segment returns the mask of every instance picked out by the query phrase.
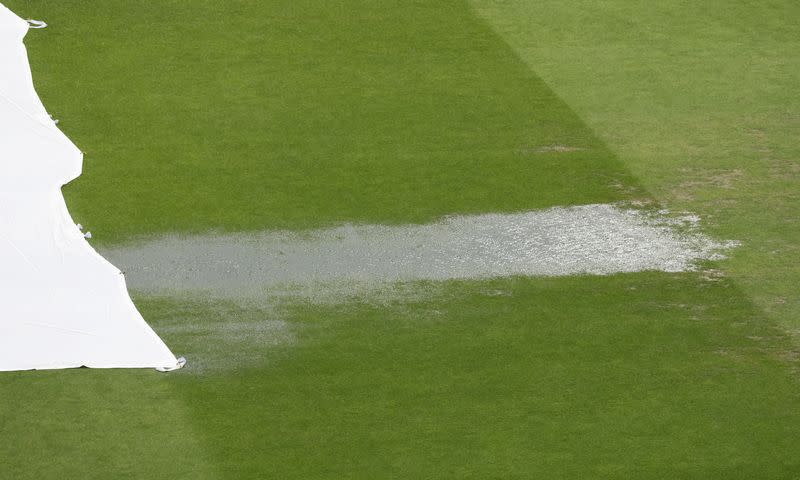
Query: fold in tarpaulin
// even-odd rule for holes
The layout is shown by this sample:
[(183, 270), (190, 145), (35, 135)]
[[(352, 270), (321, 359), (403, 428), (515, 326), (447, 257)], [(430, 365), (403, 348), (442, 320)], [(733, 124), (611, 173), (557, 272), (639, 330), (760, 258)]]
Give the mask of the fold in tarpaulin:
[(69, 215), (60, 187), (81, 174), (82, 153), (54, 124), (35, 92), (23, 39), (29, 28), (28, 23), (0, 4), (0, 371), (78, 367), (113, 368), (150, 367), (168, 371), (179, 366), (178, 360), (144, 320), (129, 297), (123, 274), (93, 250)]

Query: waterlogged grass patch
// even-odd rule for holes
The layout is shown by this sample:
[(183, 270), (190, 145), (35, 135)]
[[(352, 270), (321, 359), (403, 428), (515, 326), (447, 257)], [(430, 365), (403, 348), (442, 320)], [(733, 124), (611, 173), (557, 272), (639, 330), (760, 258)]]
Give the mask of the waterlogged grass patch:
[(161, 294), (194, 292), (222, 298), (249, 298), (282, 293), (293, 294), (318, 287), (343, 291), (375, 288), (388, 283), (461, 279), (480, 279), (509, 276), (536, 276), (597, 275), (654, 270), (677, 272), (695, 269), (699, 261), (720, 260), (725, 250), (734, 246), (735, 242), (718, 242), (700, 233), (697, 216), (668, 217), (665, 211), (657, 213), (601, 204), (570, 207), (559, 207), (522, 213), (446, 217), (437, 223), (405, 226), (355, 225), (297, 233), (281, 231), (252, 234), (214, 234), (194, 236), (168, 236), (101, 250), (103, 254), (126, 272), (129, 286), (138, 291)]

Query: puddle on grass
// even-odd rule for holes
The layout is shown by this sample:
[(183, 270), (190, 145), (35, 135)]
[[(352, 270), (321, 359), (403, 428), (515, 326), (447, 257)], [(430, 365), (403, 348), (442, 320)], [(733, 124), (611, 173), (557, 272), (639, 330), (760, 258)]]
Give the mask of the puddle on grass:
[(195, 297), (187, 296), (178, 298), (161, 299), (145, 310), (148, 320), (157, 332), (168, 344), (179, 349), (177, 353), (188, 360), (181, 373), (201, 375), (238, 370), (270, 362), (276, 351), (276, 347), (293, 345), (296, 341), (296, 329), (285, 319), (287, 315), (279, 306), (262, 302), (252, 302), (247, 305)]
[(172, 336), (182, 338), (182, 343), (192, 346), (187, 350), (179, 353), (191, 361), (187, 363), (186, 372), (197, 374), (204, 374), (216, 371), (230, 371), (262, 363), (267, 358), (270, 348), (282, 345), (292, 345), (295, 340), (295, 333), (287, 322), (273, 317), (253, 318), (243, 321), (234, 321), (219, 319), (211, 323), (191, 322), (184, 319), (180, 322), (174, 321), (157, 326), (158, 333), (168, 338)]
[[(187, 370), (199, 373), (237, 368), (262, 361), (268, 347), (295, 342), (291, 324), (285, 320), (283, 305), (300, 303), (338, 303), (350, 300), (380, 304), (440, 295), (439, 281), (459, 279), (484, 279), (509, 276), (558, 276), (584, 274), (599, 275), (650, 270), (669, 272), (693, 271), (699, 261), (721, 259), (725, 250), (734, 247), (736, 242), (718, 242), (699, 232), (699, 218), (690, 215), (674, 218), (665, 211), (649, 212), (612, 205), (587, 205), (518, 213), (446, 217), (438, 222), (425, 225), (350, 225), (298, 233), (286, 231), (188, 236), (170, 235), (100, 250), (103, 255), (125, 272), (129, 288), (140, 293), (176, 299), (195, 299), (203, 305), (199, 310), (165, 312), (162, 319), (154, 319), (157, 330), (168, 338), (173, 335), (193, 351), (179, 352), (193, 363)], [(202, 312), (202, 319), (193, 317)]]
[(154, 238), (134, 244), (101, 249), (101, 253), (124, 272), (130, 289), (144, 293), (173, 294), (199, 293), (230, 299), (251, 299), (266, 295), (299, 295), (338, 285), (368, 290), (399, 282), (434, 281), (457, 279), (479, 279), (509, 276), (558, 276), (582, 274), (602, 275), (650, 270), (670, 272), (693, 270), (698, 261), (720, 259), (724, 250), (733, 246), (733, 242), (718, 242), (698, 232), (696, 217), (675, 218), (612, 205), (601, 204), (558, 208), (512, 214), (493, 214), (447, 217), (433, 224), (392, 226), (374, 225), (349, 225), (300, 233), (287, 231), (186, 236), (173, 235)]

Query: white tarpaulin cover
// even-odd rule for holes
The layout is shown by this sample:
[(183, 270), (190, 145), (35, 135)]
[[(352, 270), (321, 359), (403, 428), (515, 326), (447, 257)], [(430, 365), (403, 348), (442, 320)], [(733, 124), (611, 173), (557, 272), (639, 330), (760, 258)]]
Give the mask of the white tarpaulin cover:
[(54, 124), (35, 92), (23, 39), (29, 28), (28, 23), (0, 4), (0, 371), (78, 367), (151, 367), (168, 370), (178, 366), (177, 359), (138, 313), (129, 296), (122, 273), (93, 250), (69, 215), (61, 191), (61, 187), (81, 174), (82, 154)]

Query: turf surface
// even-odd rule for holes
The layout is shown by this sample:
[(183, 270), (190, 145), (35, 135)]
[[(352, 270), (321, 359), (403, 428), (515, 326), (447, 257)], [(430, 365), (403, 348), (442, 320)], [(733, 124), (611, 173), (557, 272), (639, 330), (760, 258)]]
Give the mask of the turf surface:
[(800, 35), (795, 23), (800, 16), (800, 3), (788, 1), (742, 2), (711, 1), (688, 3), (615, 0), (600, 3), (588, 1), (511, 1), (472, 0), (475, 9), (570, 107), (604, 140), (649, 191), (672, 208), (694, 211), (706, 218), (709, 229), (723, 237), (740, 239), (744, 244), (725, 269), (764, 312), (793, 332), (800, 330), (800, 297), (795, 286), (800, 282), (800, 265), (795, 261), (800, 247), (800, 142), (800, 97), (795, 93), (800, 75)]
[[(348, 221), (389, 223), (430, 221), (446, 214), (525, 210), (544, 206), (606, 202), (624, 198), (617, 185), (635, 185), (626, 170), (561, 101), (462, 3), (418, 4), (410, 8), (403, 2), (351, 2), (322, 6), (316, 1), (282, 2), (170, 2), (156, 9), (146, 3), (106, 3), (99, 12), (94, 2), (49, 5), (44, 10), (54, 23), (49, 35), (29, 35), (34, 73), (47, 106), (61, 118), (64, 131), (88, 153), (84, 176), (65, 190), (73, 215), (96, 232), (97, 242), (162, 231), (252, 230), (266, 228), (308, 228)], [(561, 143), (584, 149), (567, 155), (536, 150)]]
[[(736, 278), (718, 278), (710, 272), (418, 284), (389, 299), (356, 298), (330, 305), (298, 301), (263, 309), (180, 298), (135, 297), (138, 306), (176, 352), (189, 354), (190, 368), (165, 376), (146, 371), (23, 372), (0, 375), (0, 478), (330, 478), (334, 477), (795, 478), (800, 472), (795, 442), (800, 432), (800, 386), (793, 368), (794, 342), (745, 279), (765, 279), (789, 291), (793, 266), (769, 277), (763, 248), (796, 248), (793, 222), (746, 223), (780, 196), (786, 217), (793, 211), (790, 195), (778, 195), (791, 179), (791, 121), (763, 124), (765, 146), (787, 158), (775, 181), (731, 186), (739, 201), (729, 204), (714, 183), (683, 186), (701, 200), (670, 195), (670, 182), (699, 181), (673, 168), (726, 169), (744, 145), (728, 143), (724, 123), (742, 113), (726, 97), (733, 81), (698, 59), (684, 85), (669, 76), (697, 57), (696, 45), (718, 46), (704, 60), (721, 62), (738, 31), (773, 45), (773, 69), (765, 59), (764, 71), (796, 79), (797, 67), (785, 46), (793, 40), (783, 2), (759, 16), (749, 9), (635, 8), (607, 1), (604, 8), (546, 3), (547, 20), (525, 2), (163, 2), (5, 2), (19, 14), (47, 20), (52, 26), (27, 39), (39, 92), (68, 135), (88, 153), (84, 176), (65, 190), (72, 213), (105, 243), (169, 231), (300, 229), (344, 222), (422, 223), (444, 214), (526, 210), (548, 206), (649, 198), (646, 188), (671, 204), (712, 215), (715, 232), (749, 241), (734, 260), (709, 267), (734, 271)], [(765, 119), (778, 109), (797, 112), (779, 87), (753, 100)], [(646, 95), (634, 85), (664, 85), (659, 102), (625, 102)], [(280, 332), (231, 331), (260, 323), (282, 325)], [(699, 31), (718, 33), (688, 46), (678, 41)], [(704, 122), (703, 107), (717, 106), (719, 124)], [(649, 59), (650, 69), (619, 69), (614, 59), (636, 66)], [(715, 22), (685, 23), (700, 12)]]

